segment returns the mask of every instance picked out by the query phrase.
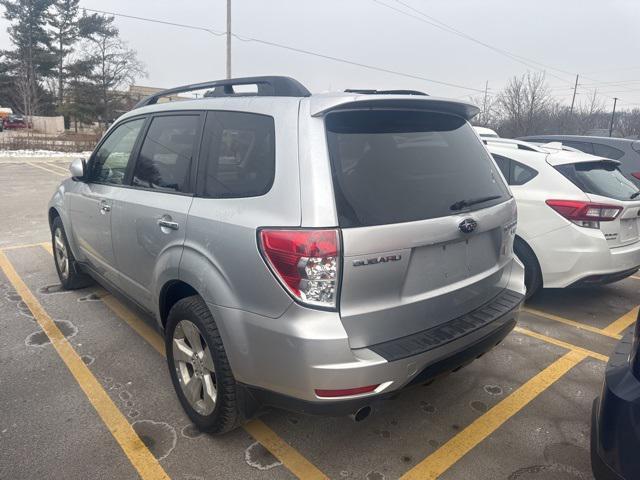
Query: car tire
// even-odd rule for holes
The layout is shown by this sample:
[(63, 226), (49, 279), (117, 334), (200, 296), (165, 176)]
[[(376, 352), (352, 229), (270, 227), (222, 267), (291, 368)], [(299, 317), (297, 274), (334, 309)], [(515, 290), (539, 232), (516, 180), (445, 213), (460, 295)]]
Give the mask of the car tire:
[(92, 279), (86, 274), (82, 272), (70, 248), (62, 221), (60, 217), (55, 217), (52, 223), (52, 248), (56, 270), (62, 286), (64, 290), (74, 290), (84, 288), (92, 284)]
[(244, 422), (244, 416), (239, 407), (236, 384), (216, 322), (203, 299), (196, 295), (179, 300), (170, 310), (165, 331), (165, 346), (168, 365), (172, 381), (182, 407), (195, 426), (201, 431), (216, 434), (223, 434), (236, 428)]
[(528, 245), (522, 240), (516, 237), (514, 244), (514, 252), (520, 261), (523, 263), (525, 272), (524, 277), (525, 285), (526, 289), (525, 300), (530, 298), (539, 290), (542, 285), (542, 275), (538, 261), (534, 253)]

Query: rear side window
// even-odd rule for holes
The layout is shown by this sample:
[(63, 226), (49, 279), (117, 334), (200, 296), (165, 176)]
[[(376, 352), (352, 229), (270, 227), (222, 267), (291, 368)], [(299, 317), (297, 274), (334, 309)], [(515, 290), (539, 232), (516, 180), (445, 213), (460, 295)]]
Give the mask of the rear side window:
[(583, 191), (587, 193), (603, 196), (619, 200), (629, 200), (634, 193), (638, 192), (638, 188), (619, 171), (616, 163), (608, 161), (597, 161), (595, 162), (590, 162), (562, 165), (556, 167), (563, 175), (571, 181)]
[(368, 110), (330, 113), (325, 120), (340, 227), (368, 226), (424, 220), (459, 213), (453, 205), (466, 199), (475, 203), (461, 211), (485, 208), (505, 201), (510, 195), (493, 162), (471, 127), (464, 119), (443, 113), (393, 110)]
[(586, 153), (590, 154), (594, 154), (593, 144), (589, 142), (572, 141), (566, 140), (561, 140), (561, 143), (566, 146), (571, 147)]
[(508, 184), (514, 186), (520, 186), (527, 183), (538, 175), (538, 171), (521, 163), (499, 155), (493, 155), (494, 158), (500, 169), (507, 180)]
[(211, 198), (235, 198), (261, 196), (268, 192), (273, 184), (275, 172), (275, 131), (273, 118), (269, 116), (249, 113), (213, 111), (208, 113), (205, 128), (203, 158), (205, 159), (203, 196)]
[(618, 149), (605, 144), (593, 143), (594, 154), (600, 156), (611, 159), (617, 160), (624, 156), (624, 151)]
[(160, 116), (153, 118), (142, 145), (135, 167), (132, 181), (134, 186), (157, 190), (179, 192), (188, 192), (189, 174), (199, 130), (200, 120), (199, 115), (176, 115), (174, 116)]

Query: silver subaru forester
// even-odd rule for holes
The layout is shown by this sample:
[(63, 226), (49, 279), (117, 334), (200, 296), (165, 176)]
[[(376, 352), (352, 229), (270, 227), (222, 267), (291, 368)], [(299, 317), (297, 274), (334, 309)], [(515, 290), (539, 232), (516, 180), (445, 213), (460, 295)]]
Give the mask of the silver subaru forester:
[[(72, 177), (62, 182), (48, 206), (55, 262), (62, 285), (67, 289), (82, 288), (93, 278), (153, 315), (165, 336), (169, 371), (178, 396), (188, 416), (202, 430), (217, 433), (227, 432), (270, 406), (311, 414), (352, 415), (357, 421), (366, 418), (380, 401), (408, 385), (423, 384), (439, 375), (456, 370), (493, 348), (514, 328), (524, 293), (523, 268), (513, 255), (517, 208), (503, 177), (468, 122), (479, 110), (469, 103), (432, 97), (413, 91), (360, 91), (313, 95), (297, 81), (284, 77), (256, 77), (203, 83), (168, 90), (146, 99), (115, 122), (87, 161), (75, 160), (70, 167)], [(157, 103), (162, 96), (207, 89), (203, 99)], [(238, 91), (239, 85), (254, 85), (254, 92)]]

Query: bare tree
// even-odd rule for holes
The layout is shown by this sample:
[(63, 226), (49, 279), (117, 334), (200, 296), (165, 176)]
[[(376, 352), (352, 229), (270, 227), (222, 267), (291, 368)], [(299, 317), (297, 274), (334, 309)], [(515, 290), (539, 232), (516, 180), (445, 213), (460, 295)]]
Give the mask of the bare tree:
[(640, 139), (640, 108), (636, 108), (626, 111), (621, 111), (616, 122), (616, 129), (620, 136), (627, 138), (633, 138)]
[(528, 72), (520, 77), (513, 77), (497, 98), (497, 107), (501, 120), (499, 129), (508, 136), (520, 136), (535, 133), (540, 130), (544, 116), (554, 103), (552, 98), (543, 73), (536, 73)]
[(119, 36), (119, 32), (113, 24), (113, 17), (103, 17), (103, 25), (88, 36), (88, 50), (94, 64), (90, 77), (100, 92), (101, 114), (103, 122), (110, 122), (114, 117), (114, 111), (117, 103), (122, 100), (122, 95), (117, 92), (122, 88), (133, 83), (135, 79), (147, 75), (143, 64), (137, 57), (137, 53), (126, 44)]

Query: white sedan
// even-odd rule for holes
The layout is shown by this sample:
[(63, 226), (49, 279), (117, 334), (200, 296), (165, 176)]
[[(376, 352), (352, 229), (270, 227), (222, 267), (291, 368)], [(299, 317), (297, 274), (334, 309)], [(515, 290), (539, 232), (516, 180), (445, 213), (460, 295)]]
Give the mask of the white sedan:
[(537, 146), (526, 142), (500, 139), (483, 139), (511, 188), (518, 207), (518, 224), (514, 250), (525, 266), (525, 281), (529, 297), (540, 287), (561, 288), (572, 286), (602, 284), (620, 280), (636, 272), (640, 267), (640, 190), (618, 170), (619, 162), (582, 153), (563, 150), (560, 145)]

